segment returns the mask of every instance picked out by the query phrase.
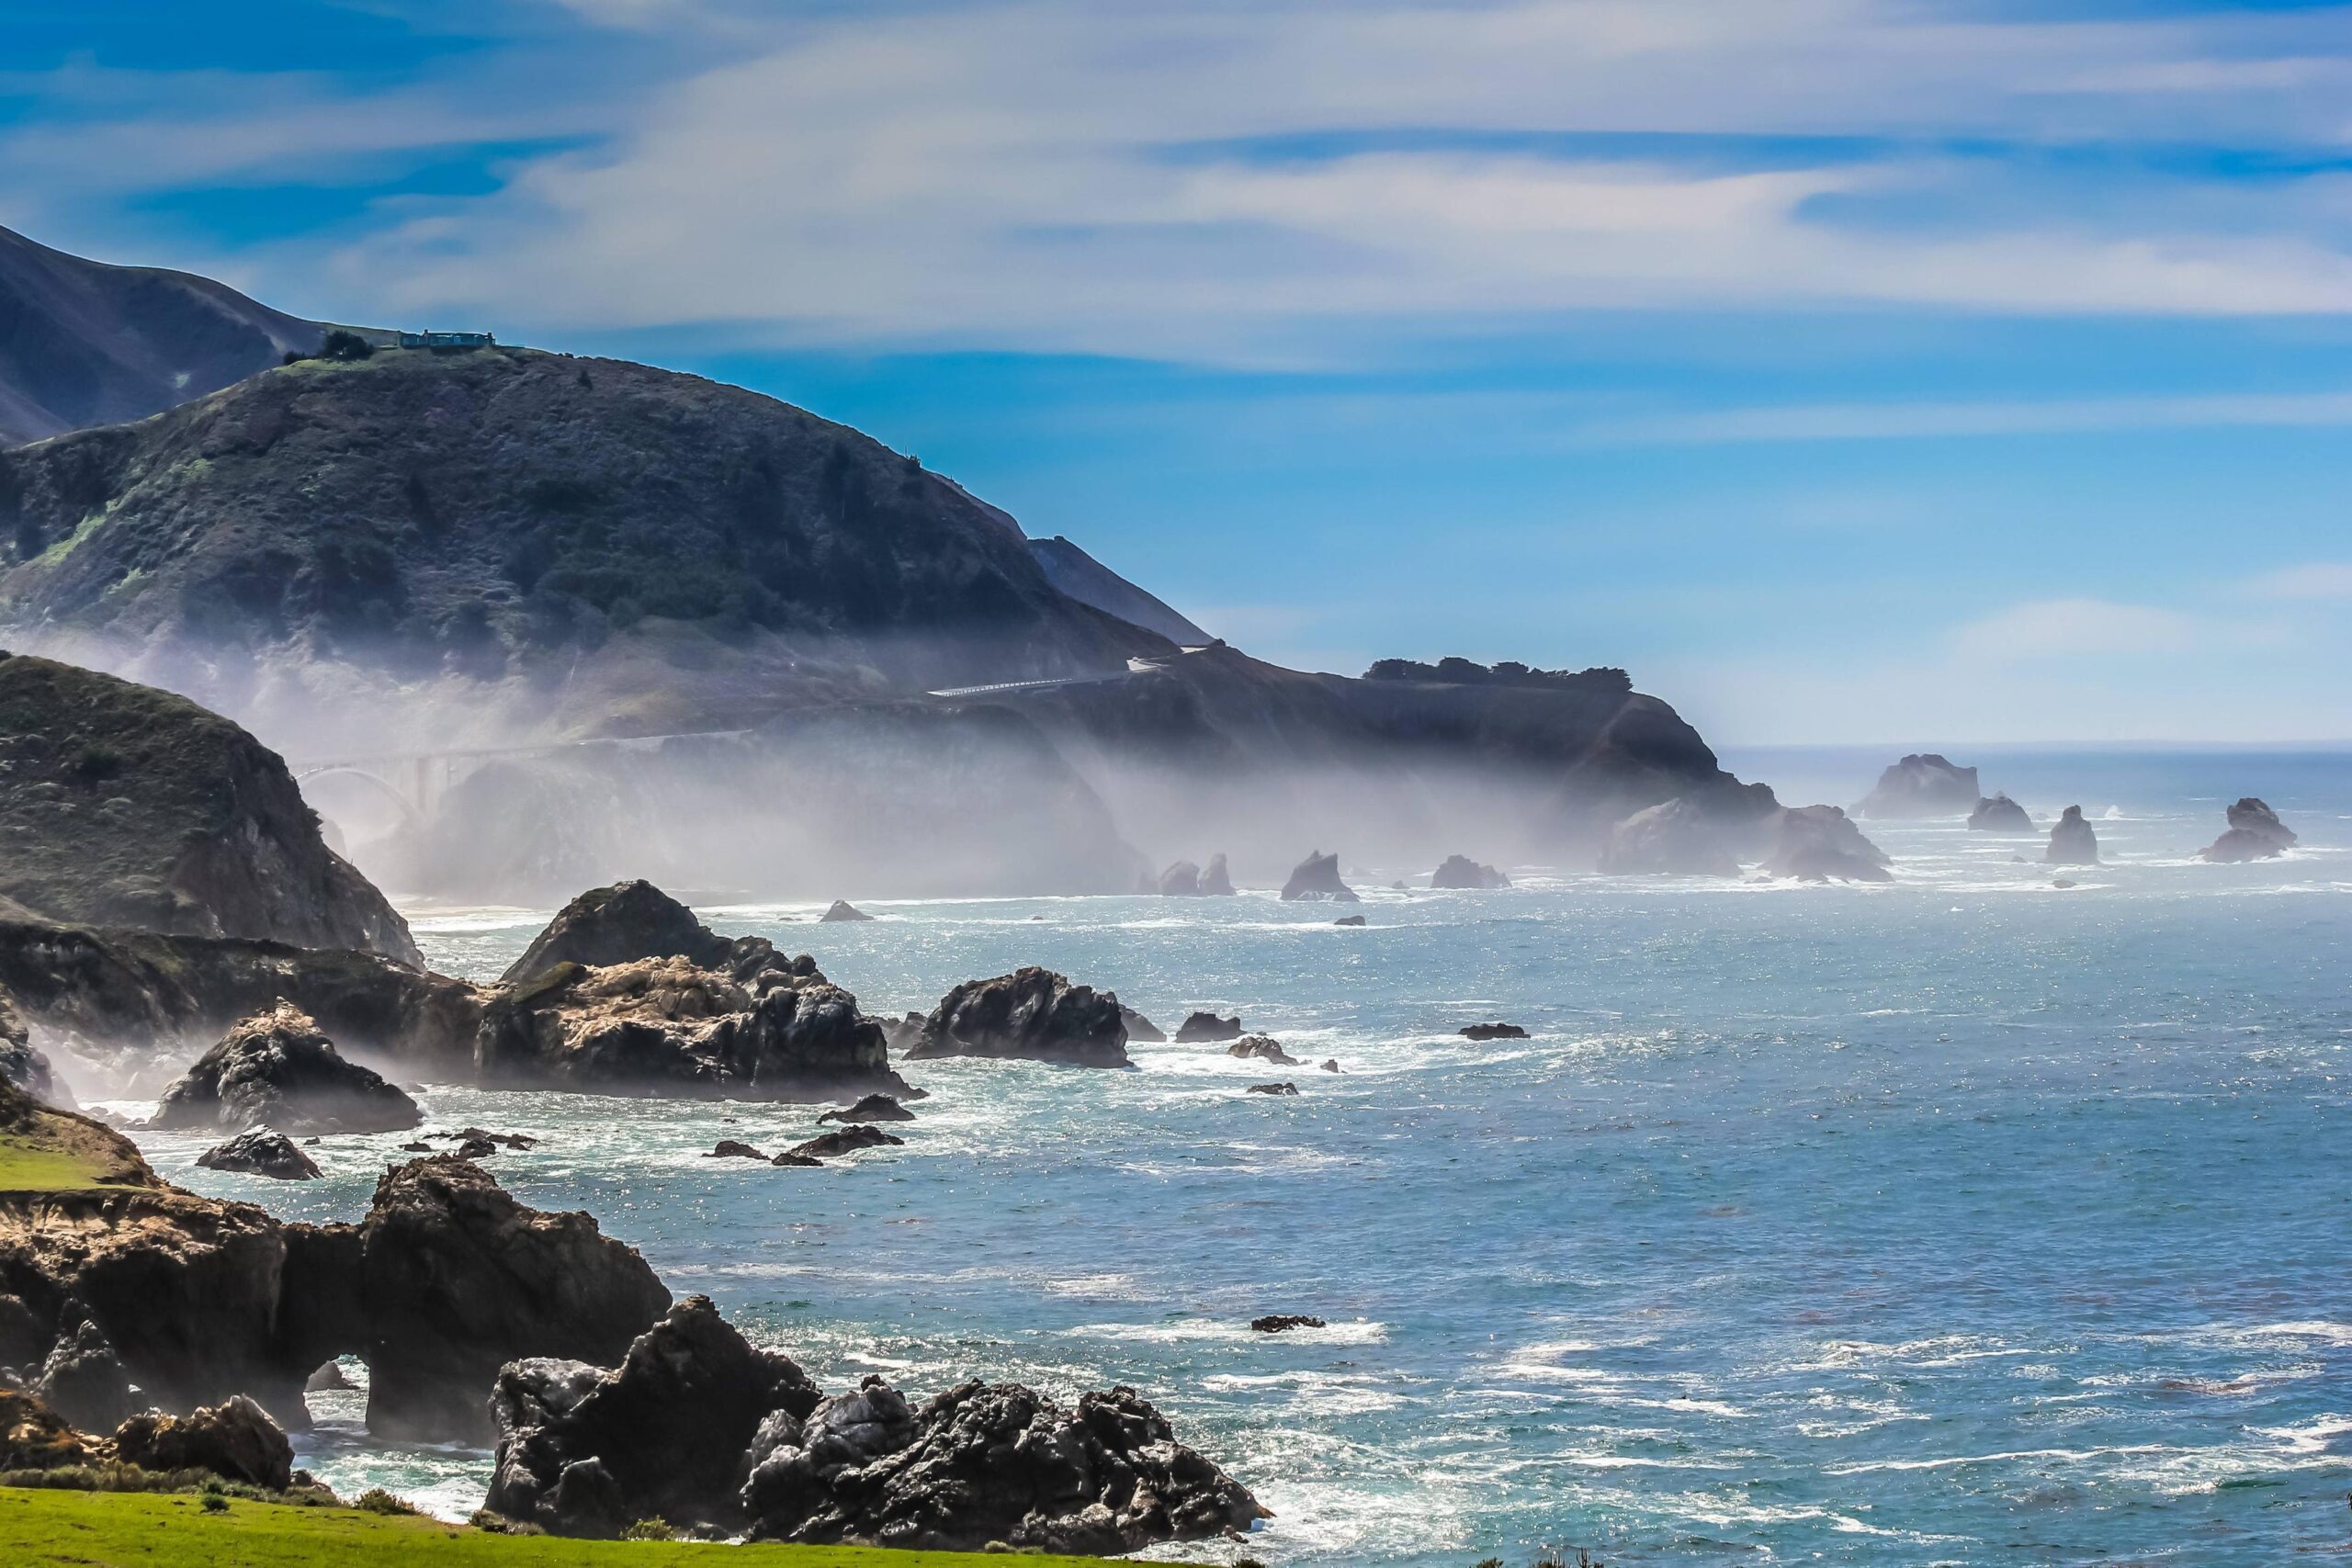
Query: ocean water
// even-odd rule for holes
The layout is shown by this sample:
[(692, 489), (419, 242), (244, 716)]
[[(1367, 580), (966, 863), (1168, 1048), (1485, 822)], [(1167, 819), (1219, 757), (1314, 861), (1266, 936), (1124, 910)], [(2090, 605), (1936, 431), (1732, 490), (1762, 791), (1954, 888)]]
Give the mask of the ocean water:
[[(1936, 824), (1872, 828), (1901, 879), (1878, 888), (1603, 879), (1523, 868), (1508, 892), (1378, 891), (1428, 867), (1363, 866), (1364, 930), (1257, 891), (1234, 898), (872, 903), (873, 925), (814, 925), (820, 902), (706, 907), (711, 924), (810, 953), (874, 1012), (926, 1007), (956, 981), (1035, 962), (1111, 989), (1170, 1030), (1189, 1008), (1216, 1007), (1340, 1074), (1232, 1060), (1216, 1046), (1137, 1046), (1131, 1074), (969, 1061), (910, 1066), (931, 1094), (896, 1147), (808, 1171), (699, 1157), (721, 1135), (776, 1148), (812, 1133), (818, 1109), (427, 1089), (433, 1122), (531, 1132), (545, 1141), (492, 1167), (529, 1203), (590, 1209), (684, 1292), (698, 1291), (832, 1386), (876, 1370), (922, 1393), (977, 1374), (1069, 1393), (1121, 1381), (1139, 1387), (1276, 1511), (1246, 1551), (1277, 1565), (1456, 1564), (1581, 1547), (1611, 1563), (2274, 1565), (2352, 1549), (2352, 758), (2252, 755), (2069, 757), (2038, 752), (1987, 771), (2042, 820), (2078, 799), (2095, 820), (2109, 862), (2057, 890), (2038, 845)], [(480, 1499), (487, 1454), (370, 1446), (353, 1394), (324, 1394), (301, 1456), (342, 1489), (383, 1483), (459, 1517)], [(172, 1179), (303, 1218), (356, 1218), (399, 1137), (326, 1141), (327, 1182), (293, 1186), (196, 1169), (198, 1138), (144, 1139)], [(547, 911), (421, 912), (416, 929), (439, 966), (489, 976), (523, 948)], [(2234, 868), (2197, 863), (2228, 797), (2264, 793), (2305, 839), (2286, 860)], [(1782, 758), (1850, 800), (1870, 782), (1861, 759)], [(1321, 1314), (1329, 1328), (1256, 1336), (1247, 1320), (1272, 1311)], [(1472, 1044), (1458, 1029), (1491, 1018), (1525, 1025), (1532, 1040)], [(1223, 1562), (1243, 1550), (1221, 1541), (1158, 1555)], [(1296, 1082), (1297, 1099), (1245, 1094), (1272, 1077)]]

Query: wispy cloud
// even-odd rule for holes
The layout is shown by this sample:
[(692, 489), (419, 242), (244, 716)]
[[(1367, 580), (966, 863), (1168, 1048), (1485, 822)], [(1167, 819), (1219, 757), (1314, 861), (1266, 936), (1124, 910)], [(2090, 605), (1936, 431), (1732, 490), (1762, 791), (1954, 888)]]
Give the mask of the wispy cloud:
[(2352, 562), (2311, 562), (2278, 569), (2255, 576), (2244, 584), (2244, 591), (2255, 597), (2282, 601), (2322, 602), (2352, 600)]
[(2352, 390), (2311, 393), (1894, 403), (1790, 404), (1592, 420), (1580, 426), (1577, 438), (1589, 444), (1849, 441), (1984, 437), (2224, 427), (2322, 427), (2352, 425)]

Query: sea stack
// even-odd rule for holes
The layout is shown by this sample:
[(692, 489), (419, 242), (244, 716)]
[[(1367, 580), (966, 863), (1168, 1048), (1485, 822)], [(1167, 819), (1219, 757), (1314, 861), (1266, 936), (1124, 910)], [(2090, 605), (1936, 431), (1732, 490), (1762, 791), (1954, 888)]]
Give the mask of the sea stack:
[(1952, 815), (1970, 811), (1981, 798), (1976, 768), (1957, 766), (1940, 754), (1908, 754), (1883, 771), (1875, 787), (1857, 808), (1857, 816), (1880, 818), (1910, 818)]
[(1768, 820), (1769, 846), (1762, 868), (1772, 876), (1811, 881), (1828, 880), (1889, 882), (1889, 857), (1861, 832), (1842, 809), (1826, 804), (1782, 808)]
[(1970, 830), (2010, 834), (2030, 834), (2034, 829), (2029, 813), (2004, 793), (1991, 797), (1980, 798), (1969, 817), (1967, 826)]
[(1234, 895), (1235, 889), (1228, 869), (1227, 855), (1221, 852), (1213, 854), (1201, 878), (1200, 890), (1205, 896), (1226, 897)]
[(2044, 862), (2054, 864), (2096, 864), (2099, 863), (2097, 836), (2090, 823), (2085, 819), (2081, 806), (2068, 806), (2051, 832)]
[(2298, 842), (2298, 835), (2285, 825), (2267, 804), (2257, 797), (2243, 797), (2227, 809), (2228, 829), (2200, 854), (2209, 863), (2228, 863), (2276, 857)]
[(1740, 867), (1713, 816), (1683, 796), (1635, 812), (1616, 824), (1600, 851), (1597, 868), (1605, 874), (1670, 874), (1736, 876)]
[(1281, 893), (1283, 901), (1330, 901), (1349, 903), (1360, 902), (1358, 896), (1341, 879), (1337, 853), (1312, 852), (1295, 869)]
[(1477, 890), (1508, 888), (1510, 885), (1509, 877), (1494, 866), (1474, 862), (1459, 853), (1448, 856), (1431, 875), (1431, 889), (1456, 889)]

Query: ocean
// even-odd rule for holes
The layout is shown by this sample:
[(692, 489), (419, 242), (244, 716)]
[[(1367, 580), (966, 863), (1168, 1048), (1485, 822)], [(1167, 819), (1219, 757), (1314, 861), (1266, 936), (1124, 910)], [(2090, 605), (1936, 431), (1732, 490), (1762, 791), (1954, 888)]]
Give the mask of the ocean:
[[(1036, 963), (1111, 990), (1166, 1028), (1211, 1007), (1339, 1073), (1229, 1059), (1218, 1045), (1136, 1045), (1134, 1073), (980, 1062), (910, 1064), (930, 1097), (893, 1147), (809, 1171), (699, 1157), (722, 1135), (775, 1149), (813, 1134), (818, 1108), (427, 1089), (433, 1124), (533, 1133), (542, 1144), (489, 1163), (526, 1202), (590, 1210), (662, 1273), (836, 1388), (875, 1371), (922, 1394), (976, 1375), (1056, 1392), (1133, 1383), (1276, 1512), (1254, 1539), (1154, 1554), (1297, 1566), (1523, 1563), (1545, 1548), (1624, 1563), (2274, 1565), (2352, 1544), (2352, 756), (2037, 752), (1970, 756), (2041, 822), (2084, 804), (2108, 863), (2053, 875), (2035, 841), (1969, 834), (1956, 821), (1866, 827), (1896, 861), (1894, 885), (1862, 887), (1605, 878), (1516, 866), (1509, 891), (1430, 893), (1428, 868), (1345, 859), (1368, 925), (1337, 929), (1334, 908), (1281, 904), (1263, 885), (1234, 898), (868, 902), (872, 925), (813, 924), (825, 899), (703, 907), (711, 925), (809, 953), (874, 1013), (926, 1008), (956, 982)], [(461, 1518), (487, 1483), (486, 1452), (373, 1447), (359, 1429), (356, 1394), (320, 1394), (299, 1458), (345, 1492), (380, 1483)], [(301, 1219), (356, 1218), (401, 1135), (322, 1143), (327, 1180), (297, 1186), (198, 1169), (196, 1135), (141, 1135), (169, 1179)], [(414, 911), (435, 966), (489, 977), (520, 952), (548, 910)], [(2238, 867), (2199, 863), (2230, 798), (2262, 794), (2304, 838), (2286, 859)], [(1859, 798), (1883, 752), (1736, 756), (1792, 800)], [(1271, 1337), (1247, 1325), (1264, 1313), (1313, 1313), (1329, 1325)], [(1530, 1040), (1471, 1043), (1458, 1031), (1494, 1019), (1524, 1025)], [(1270, 1078), (1295, 1082), (1296, 1098), (1246, 1094)]]

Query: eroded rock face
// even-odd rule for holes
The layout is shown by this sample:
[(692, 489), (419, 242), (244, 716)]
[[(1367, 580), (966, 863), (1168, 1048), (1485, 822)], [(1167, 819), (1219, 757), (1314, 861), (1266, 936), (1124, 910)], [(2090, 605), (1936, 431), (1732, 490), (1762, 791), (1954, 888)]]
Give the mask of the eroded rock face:
[(144, 1124), (154, 1129), (218, 1128), (235, 1132), (265, 1126), (288, 1134), (364, 1134), (405, 1130), (422, 1123), (422, 1112), (409, 1096), (371, 1070), (344, 1059), (310, 1017), (286, 1002), (242, 1021), (164, 1092), (155, 1115)]
[(1869, 818), (1895, 818), (1953, 815), (1972, 810), (1981, 797), (1976, 768), (1957, 766), (1939, 754), (1908, 754), (1883, 771), (1876, 785), (1857, 809), (1859, 815)]
[(1127, 1033), (1116, 994), (1099, 991), (1032, 965), (1005, 976), (962, 983), (944, 997), (926, 1020), (922, 1038), (907, 1053), (911, 1060), (962, 1055), (1027, 1059), (1090, 1066), (1124, 1067), (1131, 1065), (1125, 1050)]
[(1225, 853), (1217, 852), (1213, 854), (1201, 878), (1200, 890), (1204, 896), (1226, 897), (1234, 895), (1235, 891)]
[(2298, 842), (2298, 835), (2285, 825), (2264, 801), (2256, 797), (2243, 797), (2227, 809), (2227, 830), (2200, 853), (2205, 861), (2219, 863), (2239, 863), (2278, 856)]
[(1739, 866), (1723, 827), (1710, 812), (1686, 798), (1679, 797), (1630, 815), (1612, 828), (1600, 852), (1597, 868), (1609, 874), (1665, 874), (1736, 876)]
[(774, 954), (774, 945), (755, 937), (730, 941), (713, 932), (684, 906), (639, 878), (581, 893), (560, 910), (501, 978), (510, 984), (526, 980), (565, 962), (595, 968), (655, 958), (682, 957), (701, 967), (726, 971), (740, 977), (763, 966)]
[(1862, 834), (1843, 810), (1833, 806), (1818, 805), (1779, 810), (1768, 822), (1768, 848), (1762, 867), (1771, 875), (1810, 881), (1837, 880), (1875, 882), (1890, 881), (1889, 858)]
[(820, 1393), (788, 1357), (752, 1347), (722, 1319), (707, 1297), (696, 1295), (678, 1303), (630, 1343), (611, 1371), (572, 1360), (539, 1359), (511, 1363), (499, 1371), (490, 1403), (499, 1432), (494, 1473), (485, 1506), (510, 1518), (572, 1535), (610, 1536), (638, 1518), (658, 1516), (674, 1525), (731, 1530), (744, 1523), (740, 1492), (748, 1455), (764, 1420), (806, 1417), (819, 1407)]
[(2085, 818), (2081, 806), (2068, 806), (2052, 828), (2044, 858), (2047, 864), (2098, 864), (2099, 858), (2096, 830)]
[(493, 1433), (483, 1398), (506, 1361), (527, 1356), (613, 1363), (671, 1303), (670, 1294), (635, 1250), (604, 1235), (585, 1213), (545, 1213), (520, 1204), (479, 1167), (457, 1156), (434, 1156), (394, 1168), (380, 1180), (369, 1213), (359, 1228), (359, 1295), (369, 1323), (364, 1357), (371, 1370), (368, 1427), (377, 1436), (403, 1440), (488, 1439)]
[(284, 1134), (263, 1130), (246, 1132), (198, 1156), (197, 1164), (203, 1168), (220, 1171), (260, 1175), (279, 1179), (317, 1179), (323, 1175), (318, 1166)]
[(478, 1046), (478, 1072), (486, 1083), (563, 1087), (597, 1092), (727, 1095), (807, 1101), (876, 1091), (909, 1095), (913, 1091), (889, 1067), (883, 1027), (860, 1013), (855, 998), (826, 981), (806, 956), (760, 969), (746, 981), (679, 957), (638, 960), (597, 969), (563, 963), (503, 992), (487, 1008)]
[(2004, 794), (1979, 799), (1968, 818), (1967, 826), (1970, 830), (2021, 835), (2034, 831), (2030, 818), (2025, 809)]
[(1458, 853), (1447, 857), (1432, 874), (1430, 885), (1432, 889), (1478, 890), (1506, 888), (1510, 886), (1508, 876), (1495, 867), (1474, 862)]
[(0, 1470), (44, 1470), (102, 1463), (107, 1456), (107, 1445), (78, 1429), (32, 1393), (0, 1386)]
[(113, 1441), (119, 1459), (153, 1472), (197, 1469), (273, 1491), (283, 1491), (290, 1483), (293, 1450), (285, 1432), (256, 1402), (242, 1394), (179, 1416), (153, 1410), (130, 1417), (116, 1430)]
[(110, 1341), (96, 1323), (85, 1319), (56, 1340), (31, 1383), (32, 1392), (51, 1408), (81, 1427), (102, 1430), (122, 1422), (139, 1404), (139, 1391)]
[(1348, 903), (1361, 902), (1358, 897), (1340, 877), (1338, 854), (1314, 852), (1294, 870), (1280, 895), (1283, 901), (1329, 901)]

